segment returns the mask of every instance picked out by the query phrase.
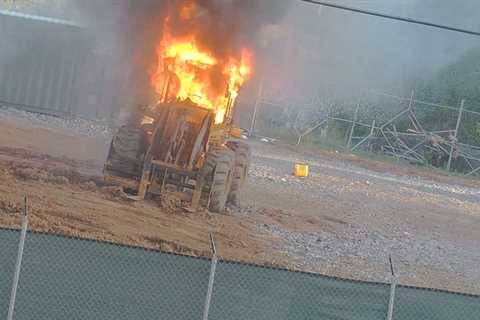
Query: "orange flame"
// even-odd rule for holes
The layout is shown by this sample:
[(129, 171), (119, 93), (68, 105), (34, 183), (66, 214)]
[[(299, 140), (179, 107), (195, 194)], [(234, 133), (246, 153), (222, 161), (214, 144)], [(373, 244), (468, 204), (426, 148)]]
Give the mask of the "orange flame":
[(151, 81), (158, 95), (164, 100), (175, 98), (181, 101), (189, 100), (204, 108), (214, 109), (216, 114), (215, 123), (222, 123), (226, 116), (227, 111), (233, 106), (241, 87), (251, 74), (252, 70), (251, 63), (251, 55), (247, 50), (243, 50), (240, 58), (235, 57), (223, 58), (216, 57), (207, 50), (200, 48), (193, 37), (185, 39), (172, 39), (168, 31), (157, 48), (158, 65), (156, 71), (152, 74)]

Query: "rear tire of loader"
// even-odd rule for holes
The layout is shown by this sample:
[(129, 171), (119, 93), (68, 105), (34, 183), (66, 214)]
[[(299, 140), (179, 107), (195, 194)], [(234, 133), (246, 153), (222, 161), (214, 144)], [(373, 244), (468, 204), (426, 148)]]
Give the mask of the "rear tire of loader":
[(241, 142), (237, 142), (231, 146), (235, 153), (235, 164), (234, 175), (230, 192), (228, 199), (228, 202), (234, 205), (238, 206), (240, 193), (247, 179), (248, 173), (250, 167), (251, 157), (251, 150), (250, 146)]
[(143, 151), (143, 131), (138, 128), (127, 126), (121, 126), (118, 131), (117, 134), (113, 137), (110, 149), (108, 160), (110, 170), (125, 174), (127, 175), (136, 176), (140, 173), (141, 167), (143, 161), (142, 157)]
[(208, 208), (211, 212), (220, 213), (224, 212), (234, 175), (234, 163), (235, 155), (233, 151), (225, 148), (216, 148), (209, 152), (204, 168), (207, 183), (209, 187), (209, 206)]

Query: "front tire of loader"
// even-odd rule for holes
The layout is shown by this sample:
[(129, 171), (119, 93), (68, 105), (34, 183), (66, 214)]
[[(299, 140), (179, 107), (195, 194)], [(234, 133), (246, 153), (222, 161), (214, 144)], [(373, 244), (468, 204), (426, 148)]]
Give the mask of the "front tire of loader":
[(234, 174), (234, 163), (235, 155), (233, 151), (226, 148), (218, 148), (209, 152), (204, 168), (207, 182), (209, 186), (209, 204), (208, 208), (211, 212), (220, 213), (224, 212), (230, 191)]
[(135, 176), (139, 174), (141, 168), (142, 162), (141, 156), (143, 152), (142, 146), (143, 136), (143, 131), (138, 128), (127, 126), (121, 126), (118, 130), (112, 141), (107, 161), (109, 164), (109, 169), (118, 172), (128, 175)]
[(239, 205), (239, 198), (241, 190), (245, 183), (247, 179), (249, 169), (251, 160), (251, 151), (250, 146), (241, 142), (237, 142), (231, 146), (235, 153), (235, 166), (234, 175), (230, 192), (228, 199), (228, 202), (234, 205)]

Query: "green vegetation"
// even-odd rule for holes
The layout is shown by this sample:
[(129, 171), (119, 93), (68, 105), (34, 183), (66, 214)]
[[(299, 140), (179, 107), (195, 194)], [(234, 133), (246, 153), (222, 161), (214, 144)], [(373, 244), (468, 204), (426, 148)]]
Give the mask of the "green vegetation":
[[(480, 48), (476, 48), (466, 53), (463, 57), (440, 70), (431, 78), (418, 83), (416, 87), (416, 97), (421, 100), (428, 101), (432, 101), (444, 105), (453, 106), (459, 108), (461, 99), (465, 99), (465, 109), (480, 112)], [(456, 116), (457, 112), (446, 108), (430, 108), (422, 111), (419, 115), (422, 122), (428, 125), (434, 130), (445, 128), (455, 128), (457, 118)], [(480, 116), (469, 113), (465, 113), (462, 118), (461, 129), (459, 132), (459, 140), (464, 143), (478, 145), (480, 145)]]
[[(417, 117), (425, 131), (454, 130), (457, 122), (461, 100), (465, 99), (465, 109), (480, 113), (480, 47), (468, 52), (457, 60), (445, 66), (429, 77), (415, 83), (415, 99), (436, 104), (436, 106), (418, 103), (414, 106)], [(278, 138), (291, 143), (297, 143), (299, 136), (315, 126), (319, 119), (325, 119), (327, 115), (342, 119), (352, 119), (358, 101), (348, 103), (344, 101), (324, 99), (318, 102), (318, 106), (289, 106), (280, 111), (278, 106), (263, 109), (258, 128), (262, 128), (262, 134)], [(324, 149), (346, 151), (347, 143), (351, 128), (351, 123), (337, 120), (329, 120), (302, 138), (302, 144), (316, 146)], [(360, 110), (358, 121), (370, 125), (375, 118), (378, 125), (384, 122), (398, 112), (406, 108), (407, 101), (400, 105), (398, 100), (389, 98), (382, 100), (365, 103), (365, 108)], [(463, 114), (458, 134), (458, 141), (465, 144), (480, 146), (480, 115), (466, 111)], [(426, 161), (423, 165), (431, 167), (435, 166), (441, 169), (445, 168), (448, 157), (448, 153), (440, 155), (427, 150), (423, 153)], [(459, 159), (455, 160), (452, 167), (453, 171), (468, 172), (472, 170), (470, 165), (480, 165), (476, 160), (467, 161)], [(407, 132), (412, 128), (411, 121), (406, 115), (395, 121), (395, 127), (398, 132)], [(356, 125), (354, 133), (353, 146), (360, 141), (359, 139), (369, 134), (370, 129), (366, 126)], [(364, 156), (372, 157), (371, 151), (381, 151), (373, 139), (367, 148), (363, 147), (363, 151), (357, 150)], [(381, 155), (381, 161), (385, 160), (387, 156)], [(412, 137), (410, 143), (417, 144)], [(448, 135), (444, 133), (443, 138), (448, 139)], [(479, 153), (476, 157), (480, 158)]]

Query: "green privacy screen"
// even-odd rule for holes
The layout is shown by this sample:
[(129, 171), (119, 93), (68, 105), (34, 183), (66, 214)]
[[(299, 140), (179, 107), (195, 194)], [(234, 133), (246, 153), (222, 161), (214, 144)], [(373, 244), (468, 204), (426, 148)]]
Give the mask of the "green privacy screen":
[(138, 249), (39, 234), (28, 234), (25, 246), (23, 265), (19, 285), (15, 316), (15, 320), (40, 319), (110, 319), (114, 320), (123, 319), (201, 319), (209, 275), (209, 261), (154, 252)]
[[(210, 261), (206, 260), (98, 242), (28, 232), (26, 241), (14, 319), (18, 320), (45, 319), (202, 319), (210, 271)], [(235, 263), (219, 262), (216, 271), (209, 316), (210, 320), (223, 320), (238, 319), (247, 320), (266, 319), (364, 320), (387, 319), (390, 285), (345, 280), (310, 274)], [(441, 320), (480, 319), (480, 297), (404, 287), (397, 287), (393, 320), (437, 319)], [(19, 232), (0, 229), (0, 319), (6, 319), (19, 237)]]
[(407, 320), (426, 319), (431, 320), (464, 319), (480, 319), (480, 297), (449, 293), (424, 289), (419, 289), (404, 287), (398, 287), (396, 292), (395, 309), (393, 318), (396, 320)]
[(300, 273), (228, 263), (219, 265), (215, 279), (214, 293), (212, 301), (210, 320), (229, 319), (273, 319), (277, 320), (290, 319), (300, 320), (307, 319), (352, 319), (365, 320), (386, 319), (390, 289), (388, 285), (353, 282), (304, 273)]

